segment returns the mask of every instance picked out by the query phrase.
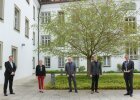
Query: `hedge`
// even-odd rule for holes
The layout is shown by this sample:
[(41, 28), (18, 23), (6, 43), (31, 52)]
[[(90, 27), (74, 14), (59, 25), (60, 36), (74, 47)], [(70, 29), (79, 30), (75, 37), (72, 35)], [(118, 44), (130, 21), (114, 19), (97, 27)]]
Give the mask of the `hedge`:
[[(112, 73), (113, 74), (108, 73), (110, 74), (105, 74), (101, 76), (100, 75), (99, 84), (99, 89), (125, 89), (125, 84), (124, 79), (122, 74), (118, 74)], [(45, 85), (45, 89), (58, 89), (62, 90), (64, 89), (68, 89), (68, 81), (66, 76), (64, 76), (58, 75), (60, 76), (56, 76), (55, 86), (52, 86), (50, 82), (49, 83)], [(78, 75), (76, 76), (77, 84), (77, 88), (80, 89), (90, 89), (91, 85), (91, 78), (89, 76), (85, 75)], [(135, 74), (134, 77), (134, 89), (140, 89), (140, 74)]]

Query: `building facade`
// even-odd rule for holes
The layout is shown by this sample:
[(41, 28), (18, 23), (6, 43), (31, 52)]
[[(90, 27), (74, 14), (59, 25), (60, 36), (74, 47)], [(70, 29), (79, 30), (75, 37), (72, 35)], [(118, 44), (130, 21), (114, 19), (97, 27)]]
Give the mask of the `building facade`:
[[(8, 59), (9, 55), (13, 55), (14, 57), (14, 62), (15, 62), (17, 66), (17, 70), (16, 74), (15, 79), (17, 79), (32, 75), (35, 71), (35, 66), (37, 65), (38, 61), (38, 54), (36, 48), (37, 50), (38, 44), (38, 30), (36, 27), (38, 24), (38, 20), (40, 23), (45, 23), (49, 21), (51, 21), (51, 16), (52, 12), (55, 12), (59, 14), (63, 15), (63, 12), (61, 10), (61, 5), (64, 4), (68, 4), (70, 0), (0, 0), (0, 77), (0, 84), (4, 82), (4, 73), (5, 69), (4, 62), (9, 60)], [(47, 70), (59, 70), (64, 69), (64, 66), (67, 60), (66, 57), (62, 57), (56, 56), (50, 54), (46, 54), (40, 53), (40, 59), (43, 60)], [(124, 59), (123, 54), (121, 55), (115, 55), (103, 56), (103, 71), (117, 71), (117, 65), (122, 63)], [(127, 50), (127, 52), (134, 61), (135, 63), (135, 68), (140, 71), (140, 60), (139, 56), (140, 54), (140, 50), (138, 47), (137, 50), (130, 50), (132, 49)], [(53, 37), (48, 34), (44, 34), (40, 29), (39, 41), (40, 39), (39, 43), (45, 44), (49, 43), (52, 39), (52, 38)], [(73, 59), (76, 64), (77, 67), (84, 66), (86, 69), (87, 62), (85, 57), (74, 57)], [(135, 22), (140, 24), (140, 16), (138, 15), (139, 16), (134, 16), (130, 18), (126, 19), (126, 21)], [(137, 11), (140, 7), (140, 2), (139, 0), (135, 0), (136, 8)], [(40, 10), (40, 16), (42, 16), (38, 18), (38, 14)], [(40, 3), (41, 5), (42, 3), (41, 8), (40, 7)]]
[[(32, 28), (32, 24), (33, 25), (37, 23), (37, 16), (39, 4), (37, 0), (0, 0), (0, 84), (4, 82), (4, 73), (5, 69), (4, 62), (7, 61), (9, 56), (12, 55), (14, 56), (14, 62), (16, 63), (17, 67), (17, 69), (15, 79), (17, 79), (25, 77), (32, 75), (33, 71), (33, 61), (32, 63), (33, 57), (33, 51), (34, 47), (33, 42), (33, 40), (35, 45), (35, 37), (37, 30)], [(33, 37), (34, 35), (34, 39)]]

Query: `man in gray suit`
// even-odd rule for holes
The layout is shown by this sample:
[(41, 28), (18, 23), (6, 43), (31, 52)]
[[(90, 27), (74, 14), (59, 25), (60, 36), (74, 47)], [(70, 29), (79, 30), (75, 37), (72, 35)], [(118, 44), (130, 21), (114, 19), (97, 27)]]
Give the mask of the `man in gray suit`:
[(76, 70), (76, 66), (74, 62), (72, 62), (72, 58), (70, 57), (68, 57), (68, 61), (65, 66), (65, 71), (68, 78), (69, 88), (69, 92), (72, 92), (72, 87), (71, 80), (73, 80), (74, 85), (75, 93), (78, 93), (76, 83), (76, 76), (75, 78)]
[(98, 91), (98, 83), (99, 75), (102, 75), (102, 71), (101, 64), (97, 59), (97, 56), (95, 55), (91, 58), (93, 58), (93, 61), (91, 61), (91, 66), (90, 77), (92, 77), (91, 91), (91, 95), (92, 94), (94, 93), (94, 89), (96, 93), (100, 93)]
[(134, 62), (129, 59), (129, 55), (126, 54), (125, 56), (125, 60), (122, 65), (122, 70), (124, 74), (124, 81), (125, 79), (127, 93), (123, 95), (130, 95), (131, 98), (133, 95), (132, 96), (133, 92), (133, 74), (134, 66)]

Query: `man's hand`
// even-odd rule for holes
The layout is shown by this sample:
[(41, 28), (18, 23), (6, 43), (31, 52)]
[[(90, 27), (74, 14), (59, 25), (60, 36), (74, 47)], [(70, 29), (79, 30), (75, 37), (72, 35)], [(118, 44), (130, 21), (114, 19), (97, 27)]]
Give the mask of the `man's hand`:
[(74, 74), (71, 75), (74, 76)]
[(92, 75), (89, 76), (92, 77)]
[(69, 75), (67, 75), (65, 76), (69, 77)]

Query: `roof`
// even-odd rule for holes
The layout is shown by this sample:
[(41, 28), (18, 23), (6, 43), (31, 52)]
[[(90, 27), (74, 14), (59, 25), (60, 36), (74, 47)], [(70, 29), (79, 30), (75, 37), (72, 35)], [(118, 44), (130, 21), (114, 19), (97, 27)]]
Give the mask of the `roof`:
[(81, 1), (79, 0), (38, 0), (40, 4), (43, 4), (41, 5), (46, 4), (61, 3), (68, 2)]

